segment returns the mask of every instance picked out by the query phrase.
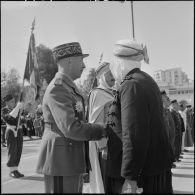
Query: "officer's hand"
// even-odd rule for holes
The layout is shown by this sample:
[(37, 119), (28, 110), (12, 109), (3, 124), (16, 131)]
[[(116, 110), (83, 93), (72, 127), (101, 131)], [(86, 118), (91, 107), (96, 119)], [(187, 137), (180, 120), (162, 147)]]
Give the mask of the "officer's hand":
[(23, 102), (19, 102), (18, 101), (17, 106), (19, 109), (23, 109), (24, 103)]
[(102, 158), (105, 160), (107, 160), (107, 148), (103, 148), (105, 149), (102, 149), (101, 154), (102, 154)]
[(109, 137), (107, 138), (111, 137), (111, 136), (113, 133), (113, 131), (111, 127), (109, 126), (111, 125), (106, 124), (105, 129), (106, 133), (106, 137)]

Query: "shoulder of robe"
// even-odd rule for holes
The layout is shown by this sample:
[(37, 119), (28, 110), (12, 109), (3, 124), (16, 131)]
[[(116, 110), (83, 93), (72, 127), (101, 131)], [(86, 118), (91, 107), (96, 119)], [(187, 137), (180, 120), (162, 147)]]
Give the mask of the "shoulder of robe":
[(125, 81), (132, 80), (133, 79), (133, 75), (129, 75), (125, 77), (123, 81), (122, 81), (120, 85), (122, 85)]
[(55, 82), (54, 80), (54, 85), (57, 86), (63, 86), (64, 82), (62, 78), (56, 78)]

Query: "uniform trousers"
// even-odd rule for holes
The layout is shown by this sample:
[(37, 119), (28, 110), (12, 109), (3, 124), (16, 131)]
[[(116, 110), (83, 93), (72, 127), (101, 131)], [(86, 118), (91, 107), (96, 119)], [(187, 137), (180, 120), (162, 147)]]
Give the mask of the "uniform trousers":
[(10, 167), (14, 167), (19, 165), (20, 160), (22, 152), (23, 144), (23, 136), (22, 129), (18, 129), (17, 137), (14, 136), (14, 134), (13, 130), (9, 129), (7, 129), (6, 132), (7, 145), (8, 155), (8, 159), (7, 166)]
[(5, 144), (6, 143), (5, 138), (5, 134), (6, 128), (5, 124), (4, 127), (2, 124), (1, 129), (1, 140), (2, 144)]
[(80, 175), (66, 176), (58, 176), (44, 175), (45, 193), (82, 193), (83, 181), (83, 176), (81, 173)]
[(172, 174), (171, 170), (166, 170), (168, 171), (164, 171), (162, 174), (150, 176), (146, 176), (142, 178), (142, 181), (140, 185), (143, 189), (143, 193), (158, 193), (171, 194), (173, 193), (172, 184)]

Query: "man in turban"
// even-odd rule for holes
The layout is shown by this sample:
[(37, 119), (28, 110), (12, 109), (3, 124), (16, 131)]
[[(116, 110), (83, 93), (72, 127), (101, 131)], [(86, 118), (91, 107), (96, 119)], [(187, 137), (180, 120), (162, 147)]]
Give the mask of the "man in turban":
[(142, 60), (148, 63), (149, 61), (146, 48), (134, 40), (125, 39), (119, 41), (114, 45), (113, 58), (110, 68), (116, 81), (120, 84), (116, 99), (116, 104), (119, 105), (119, 109), (121, 118), (122, 152), (121, 175), (125, 180), (122, 191), (122, 193), (136, 193), (137, 187), (142, 187), (144, 193), (172, 193), (172, 175), (171, 171), (172, 163), (170, 148), (163, 117), (163, 106), (160, 91), (156, 83), (151, 76), (140, 70)]

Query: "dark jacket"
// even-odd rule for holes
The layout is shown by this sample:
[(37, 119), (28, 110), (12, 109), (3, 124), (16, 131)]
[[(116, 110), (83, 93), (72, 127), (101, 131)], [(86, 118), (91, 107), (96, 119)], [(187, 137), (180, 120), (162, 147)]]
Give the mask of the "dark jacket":
[(172, 161), (172, 157), (166, 132), (166, 128), (164, 123), (163, 112), (163, 106), (160, 91), (155, 81), (148, 74), (144, 72), (139, 69), (134, 69), (128, 73), (121, 85), (119, 91), (119, 98), (121, 106), (121, 115), (122, 133), (123, 151), (121, 169), (121, 175), (122, 177), (134, 180), (138, 180), (139, 175), (153, 175), (160, 174), (166, 170), (171, 168)]

